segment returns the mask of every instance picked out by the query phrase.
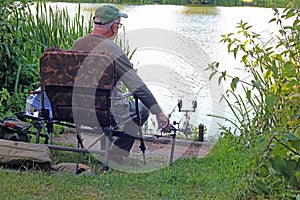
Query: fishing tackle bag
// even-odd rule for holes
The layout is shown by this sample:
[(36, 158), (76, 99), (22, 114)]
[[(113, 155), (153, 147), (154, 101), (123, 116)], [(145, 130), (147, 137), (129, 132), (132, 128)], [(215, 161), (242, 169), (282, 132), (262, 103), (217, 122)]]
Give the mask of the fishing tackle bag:
[(52, 155), (50, 149), (46, 146), (42, 144), (29, 143), (25, 142), (15, 141), (0, 139), (0, 165), (11, 168), (22, 169), (33, 169), (46, 170), (50, 170), (52, 165)]

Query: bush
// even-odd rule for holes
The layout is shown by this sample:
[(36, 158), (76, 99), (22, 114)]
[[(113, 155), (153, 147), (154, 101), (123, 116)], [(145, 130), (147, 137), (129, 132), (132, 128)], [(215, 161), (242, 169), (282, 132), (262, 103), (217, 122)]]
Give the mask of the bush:
[[(227, 92), (229, 96), (237, 103), (232, 104), (230, 98), (223, 96), (236, 118), (237, 123), (228, 119), (236, 129), (232, 130), (227, 127), (222, 127), (226, 134), (238, 134), (244, 145), (249, 144), (257, 145), (265, 148), (259, 148), (262, 152), (258, 168), (254, 175), (255, 178), (253, 182), (254, 190), (257, 194), (267, 196), (273, 193), (278, 194), (281, 198), (285, 198), (285, 192), (276, 187), (278, 184), (283, 182), (290, 191), (300, 189), (300, 183), (300, 84), (300, 40), (300, 14), (298, 4), (291, 1), (287, 8), (281, 13), (278, 9), (274, 8), (274, 18), (270, 19), (270, 23), (277, 23), (279, 30), (277, 34), (265, 42), (260, 35), (251, 31), (251, 26), (246, 23), (241, 21), (238, 25), (239, 29), (237, 33), (231, 33), (223, 35), (221, 42), (228, 44), (228, 52), (233, 54), (235, 58), (240, 57), (246, 71), (250, 73), (252, 78), (251, 84), (246, 82), (237, 77), (228, 76), (226, 71), (221, 72), (220, 81), (231, 78), (231, 88)], [(219, 63), (216, 62), (211, 64), (209, 68), (212, 72), (211, 77), (220, 71), (218, 71)], [(243, 93), (237, 93), (236, 89), (238, 86), (243, 88)], [(288, 20), (293, 23), (286, 25)]]

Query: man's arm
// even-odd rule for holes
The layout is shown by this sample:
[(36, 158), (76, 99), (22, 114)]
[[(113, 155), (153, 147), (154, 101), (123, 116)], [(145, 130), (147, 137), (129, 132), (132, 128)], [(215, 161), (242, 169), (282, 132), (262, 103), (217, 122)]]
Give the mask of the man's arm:
[(132, 67), (129, 61), (125, 55), (117, 59), (116, 60), (116, 72), (118, 81), (122, 81), (129, 90), (131, 92), (140, 99), (141, 102), (149, 109), (152, 114), (160, 114), (162, 111), (155, 98), (151, 92), (140, 77), (138, 76), (136, 72)]
[(137, 74), (135, 70), (132, 67), (129, 61), (125, 55), (116, 60), (116, 70), (118, 81), (122, 81), (129, 90), (129, 91), (134, 93), (140, 100), (150, 111), (151, 113), (156, 115), (157, 120), (159, 128), (161, 128), (163, 132), (164, 131), (168, 131), (170, 127), (169, 119), (163, 112), (152, 93), (151, 92), (143, 81)]

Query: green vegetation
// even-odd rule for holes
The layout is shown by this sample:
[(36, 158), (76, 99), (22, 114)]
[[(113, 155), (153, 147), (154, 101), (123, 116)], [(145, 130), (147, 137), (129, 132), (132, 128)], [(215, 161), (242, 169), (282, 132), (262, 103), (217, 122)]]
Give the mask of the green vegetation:
[[(237, 129), (233, 130), (223, 126), (224, 135), (238, 135), (243, 145), (255, 146), (259, 142), (263, 148), (254, 178), (251, 184), (258, 194), (266, 197), (273, 196), (271, 189), (275, 190), (279, 185), (284, 185), (290, 191), (296, 191), (299, 199), (300, 177), (300, 66), (300, 43), (299, 39), (300, 27), (300, 14), (298, 5), (292, 1), (287, 8), (282, 13), (274, 7), (274, 18), (270, 19), (270, 23), (276, 23), (279, 29), (277, 35), (266, 41), (258, 34), (251, 31), (251, 25), (241, 21), (238, 25), (238, 32), (223, 35), (221, 41), (228, 45), (228, 52), (232, 53), (235, 58), (240, 58), (245, 67), (245, 71), (250, 72), (252, 79), (250, 84), (237, 77), (228, 76), (226, 71), (221, 72), (220, 81), (227, 78), (231, 78), (231, 89), (227, 91), (227, 96), (223, 96), (236, 118), (237, 123), (229, 119), (226, 119)], [(212, 71), (211, 77), (220, 71), (218, 71), (219, 63), (214, 63), (209, 67)], [(244, 93), (236, 94), (236, 87), (241, 87)], [(280, 199), (286, 197), (279, 195)]]
[(49, 46), (56, 46), (63, 49), (69, 49), (75, 40), (86, 33), (90, 32), (92, 25), (90, 24), (91, 20), (87, 23), (81, 15), (79, 6), (78, 11), (74, 19), (71, 20), (66, 9), (60, 10), (47, 7), (45, 3), (37, 3), (35, 7), (25, 1), (15, 2), (12, 0), (0, 1), (1, 43), (0, 50), (1, 54), (0, 73), (0, 84), (2, 88), (0, 90), (1, 97), (0, 102), (0, 117), (20, 111), (25, 107), (25, 99), (29, 92), (39, 87), (39, 59), (42, 52)]

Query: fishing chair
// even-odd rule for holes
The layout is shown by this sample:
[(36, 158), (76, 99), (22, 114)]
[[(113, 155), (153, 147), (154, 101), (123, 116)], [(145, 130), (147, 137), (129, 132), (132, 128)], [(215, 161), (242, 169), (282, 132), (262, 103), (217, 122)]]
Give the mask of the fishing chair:
[[(86, 153), (98, 153), (84, 148), (80, 132), (85, 131), (93, 132), (103, 136), (101, 144), (105, 144), (104, 152), (98, 151), (105, 154), (104, 161), (103, 170), (108, 171), (109, 150), (113, 140), (113, 136), (122, 137), (133, 137), (141, 142), (140, 148), (143, 154), (143, 160), (145, 164), (145, 146), (141, 129), (138, 136), (132, 136), (118, 129), (120, 125), (133, 118), (140, 119), (138, 108), (138, 100), (135, 96), (136, 112), (130, 116), (122, 116), (121, 123), (116, 124), (115, 120), (113, 103), (115, 99), (129, 98), (133, 94), (127, 94), (120, 97), (114, 97), (112, 94), (116, 83), (115, 68), (114, 62), (109, 51), (99, 51), (96, 53), (90, 52), (61, 50), (53, 48), (49, 48), (42, 55), (40, 59), (41, 106), (38, 122), (46, 123), (48, 127), (39, 127), (46, 130), (46, 138), (50, 139), (51, 144), (47, 146), (53, 149), (68, 150)], [(76, 129), (76, 134), (78, 143), (77, 148), (61, 147), (54, 144), (54, 139), (52, 138), (53, 124), (58, 124)], [(49, 117), (50, 110), (46, 103), (51, 103), (52, 113), (52, 118)], [(40, 131), (37, 131), (37, 142), (39, 141)]]

